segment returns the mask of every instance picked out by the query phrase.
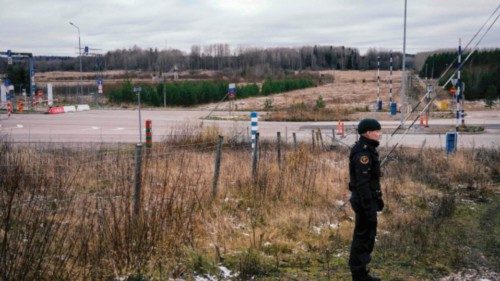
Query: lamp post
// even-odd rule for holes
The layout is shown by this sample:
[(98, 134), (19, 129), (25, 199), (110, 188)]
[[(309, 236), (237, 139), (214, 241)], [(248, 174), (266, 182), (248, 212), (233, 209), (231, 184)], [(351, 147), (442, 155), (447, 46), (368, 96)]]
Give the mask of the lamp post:
[(407, 6), (407, 0), (405, 0), (404, 5), (404, 30), (403, 47), (402, 68), (402, 78), (401, 99), (401, 124), (402, 128), (404, 126), (404, 122), (405, 116), (403, 109), (407, 111), (408, 111), (409, 102), (406, 95), (406, 85), (407, 81), (406, 72), (406, 34)]
[[(78, 31), (78, 37), (79, 59), (80, 77), (80, 95), (83, 95), (82, 75), (82, 62), (81, 45), (80, 29), (78, 26), (71, 22), (69, 22), (69, 24), (75, 27)], [(79, 99), (80, 99), (79, 95), (78, 98)]]
[(141, 145), (142, 143), (142, 131), (141, 114), (141, 107), (140, 96), (141, 90), (142, 90), (140, 86), (134, 86), (133, 91), (133, 92), (137, 94), (138, 100), (138, 108), (139, 126), (139, 138)]

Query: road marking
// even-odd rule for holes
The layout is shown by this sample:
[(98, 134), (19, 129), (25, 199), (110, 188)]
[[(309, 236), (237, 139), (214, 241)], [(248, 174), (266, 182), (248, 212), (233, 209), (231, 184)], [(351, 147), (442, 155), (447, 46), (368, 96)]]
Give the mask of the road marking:
[(92, 126), (91, 128), (95, 130), (101, 129), (99, 128), (101, 127)]
[(120, 127), (113, 129), (119, 131), (120, 130), (124, 130), (124, 128)]
[(15, 127), (19, 128), (23, 128), (23, 125), (21, 124), (17, 124), (17, 126)]

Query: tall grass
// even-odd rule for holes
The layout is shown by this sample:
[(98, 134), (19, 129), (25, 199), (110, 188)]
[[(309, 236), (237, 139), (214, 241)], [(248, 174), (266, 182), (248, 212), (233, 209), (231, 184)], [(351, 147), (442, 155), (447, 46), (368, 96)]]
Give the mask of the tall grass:
[[(162, 280), (169, 278), (190, 278), (197, 274), (218, 274), (217, 265), (222, 264), (239, 273), (242, 279), (250, 278), (347, 279), (348, 275), (346, 261), (353, 226), (351, 209), (341, 206), (347, 198), (347, 150), (329, 151), (312, 151), (305, 143), (294, 149), (285, 145), (283, 166), (278, 167), (275, 142), (264, 142), (261, 147), (258, 178), (255, 182), (251, 176), (251, 159), (248, 143), (229, 136), (223, 149), (219, 195), (213, 199), (211, 191), (215, 149), (218, 132), (216, 128), (194, 130), (191, 136), (185, 135), (182, 139), (173, 137), (146, 151), (143, 162), (141, 214), (136, 218), (131, 211), (134, 165), (134, 151), (132, 146), (85, 148), (20, 146), (3, 142), (0, 148), (1, 192), (0, 271), (4, 280), (106, 280), (122, 277)], [(442, 151), (399, 151), (394, 162), (390, 162), (382, 182), (387, 207), (381, 216), (379, 242), (375, 255), (384, 260), (374, 260), (375, 267), (396, 258), (405, 260), (412, 255), (416, 263), (430, 268), (421, 275), (427, 276), (438, 269), (441, 275), (454, 266), (463, 264), (468, 255), (450, 239), (443, 239), (447, 235), (455, 235), (457, 230), (447, 223), (461, 210), (459, 203), (464, 198), (477, 201), (489, 200), (498, 186), (498, 151), (475, 149), (446, 157)], [(434, 263), (439, 258), (441, 264)]]

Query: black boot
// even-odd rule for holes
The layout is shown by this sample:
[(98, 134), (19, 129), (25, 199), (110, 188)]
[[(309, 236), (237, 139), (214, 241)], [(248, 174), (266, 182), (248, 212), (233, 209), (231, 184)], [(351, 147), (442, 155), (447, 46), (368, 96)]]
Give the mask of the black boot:
[(352, 280), (355, 281), (381, 281), (381, 279), (376, 277), (373, 277), (368, 274), (369, 271), (365, 269), (360, 270), (352, 271)]
[(365, 280), (374, 281), (381, 281), (381, 279), (380, 278), (369, 275), (369, 270), (366, 270), (366, 277), (367, 279)]

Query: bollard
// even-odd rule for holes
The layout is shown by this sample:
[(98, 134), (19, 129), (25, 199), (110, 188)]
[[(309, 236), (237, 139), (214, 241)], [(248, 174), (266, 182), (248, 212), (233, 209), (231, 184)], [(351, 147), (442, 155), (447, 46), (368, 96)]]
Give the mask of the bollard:
[(337, 126), (337, 133), (341, 136), (339, 137), (344, 137), (345, 131), (344, 122), (341, 122), (339, 119)]
[(428, 127), (428, 115), (425, 113), (424, 113), (420, 115), (420, 126)]
[(12, 111), (13, 113), (13, 108), (12, 103), (11, 101), (7, 101), (7, 105), (6, 106), (8, 115), (10, 118)]
[(396, 115), (397, 111), (397, 103), (395, 102), (391, 102), (390, 105), (390, 115)]
[(457, 146), (458, 133), (456, 132), (447, 132), (446, 135), (446, 153), (449, 154), (456, 152)]
[(145, 121), (146, 133), (146, 146), (147, 148), (151, 148), (152, 146), (152, 121), (148, 119), (148, 120)]
[(17, 103), (17, 111), (20, 113), (22, 113), (24, 109), (24, 102), (22, 100), (18, 100)]

